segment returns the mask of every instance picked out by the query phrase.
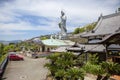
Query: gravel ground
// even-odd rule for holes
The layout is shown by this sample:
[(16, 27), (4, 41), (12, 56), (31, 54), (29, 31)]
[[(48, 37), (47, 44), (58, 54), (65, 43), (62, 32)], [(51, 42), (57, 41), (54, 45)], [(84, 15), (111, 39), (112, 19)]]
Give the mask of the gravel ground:
[(3, 76), (4, 79), (5, 77), (5, 80), (45, 80), (47, 72), (48, 72), (47, 68), (44, 68), (44, 64), (47, 62), (49, 62), (44, 58), (40, 58), (34, 59), (26, 57), (23, 58), (26, 60), (22, 61), (9, 61), (8, 65), (5, 72)]
[(96, 80), (97, 77), (91, 74), (86, 74), (85, 79), (83, 80)]

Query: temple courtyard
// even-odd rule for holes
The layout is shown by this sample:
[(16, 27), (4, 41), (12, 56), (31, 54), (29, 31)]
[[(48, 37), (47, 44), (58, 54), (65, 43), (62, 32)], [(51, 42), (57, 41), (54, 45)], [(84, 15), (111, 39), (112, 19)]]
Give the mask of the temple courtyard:
[[(3, 80), (50, 80), (46, 78), (46, 76), (48, 73), (48, 69), (44, 67), (44, 64), (48, 62), (50, 62), (45, 58), (39, 58), (35, 59), (28, 57), (24, 56), (24, 61), (9, 61), (9, 62), (6, 69), (4, 74), (3, 76)], [(84, 80), (96, 80), (96, 76), (91, 75), (87, 74), (89, 75), (86, 75)]]
[(47, 68), (44, 68), (44, 64), (48, 62), (49, 61), (44, 58), (40, 58), (34, 59), (26, 57), (24, 57), (24, 61), (9, 61), (9, 62), (3, 77), (5, 80), (45, 80), (47, 73), (48, 72)]

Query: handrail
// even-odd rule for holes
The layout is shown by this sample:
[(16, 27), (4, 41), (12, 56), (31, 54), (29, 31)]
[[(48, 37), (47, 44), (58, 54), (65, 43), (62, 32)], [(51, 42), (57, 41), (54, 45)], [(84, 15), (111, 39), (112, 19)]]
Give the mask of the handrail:
[(1, 79), (3, 75), (5, 70), (8, 63), (8, 55), (7, 54), (3, 56), (2, 56), (0, 64), (0, 80), (1, 80)]

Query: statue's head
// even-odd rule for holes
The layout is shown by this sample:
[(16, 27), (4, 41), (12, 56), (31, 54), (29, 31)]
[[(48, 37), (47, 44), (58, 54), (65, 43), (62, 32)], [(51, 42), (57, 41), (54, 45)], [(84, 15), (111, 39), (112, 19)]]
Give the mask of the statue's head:
[(61, 15), (64, 15), (65, 14), (62, 10), (61, 13)]

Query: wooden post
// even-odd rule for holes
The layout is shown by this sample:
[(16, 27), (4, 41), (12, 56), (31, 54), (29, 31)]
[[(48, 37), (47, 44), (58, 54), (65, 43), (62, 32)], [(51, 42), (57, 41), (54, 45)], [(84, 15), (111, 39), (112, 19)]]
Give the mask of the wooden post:
[(85, 56), (85, 60), (87, 64), (88, 58), (88, 53), (86, 51)]
[(105, 47), (106, 51), (105, 49), (106, 57), (106, 62), (108, 58), (108, 45), (110, 44), (105, 44)]

